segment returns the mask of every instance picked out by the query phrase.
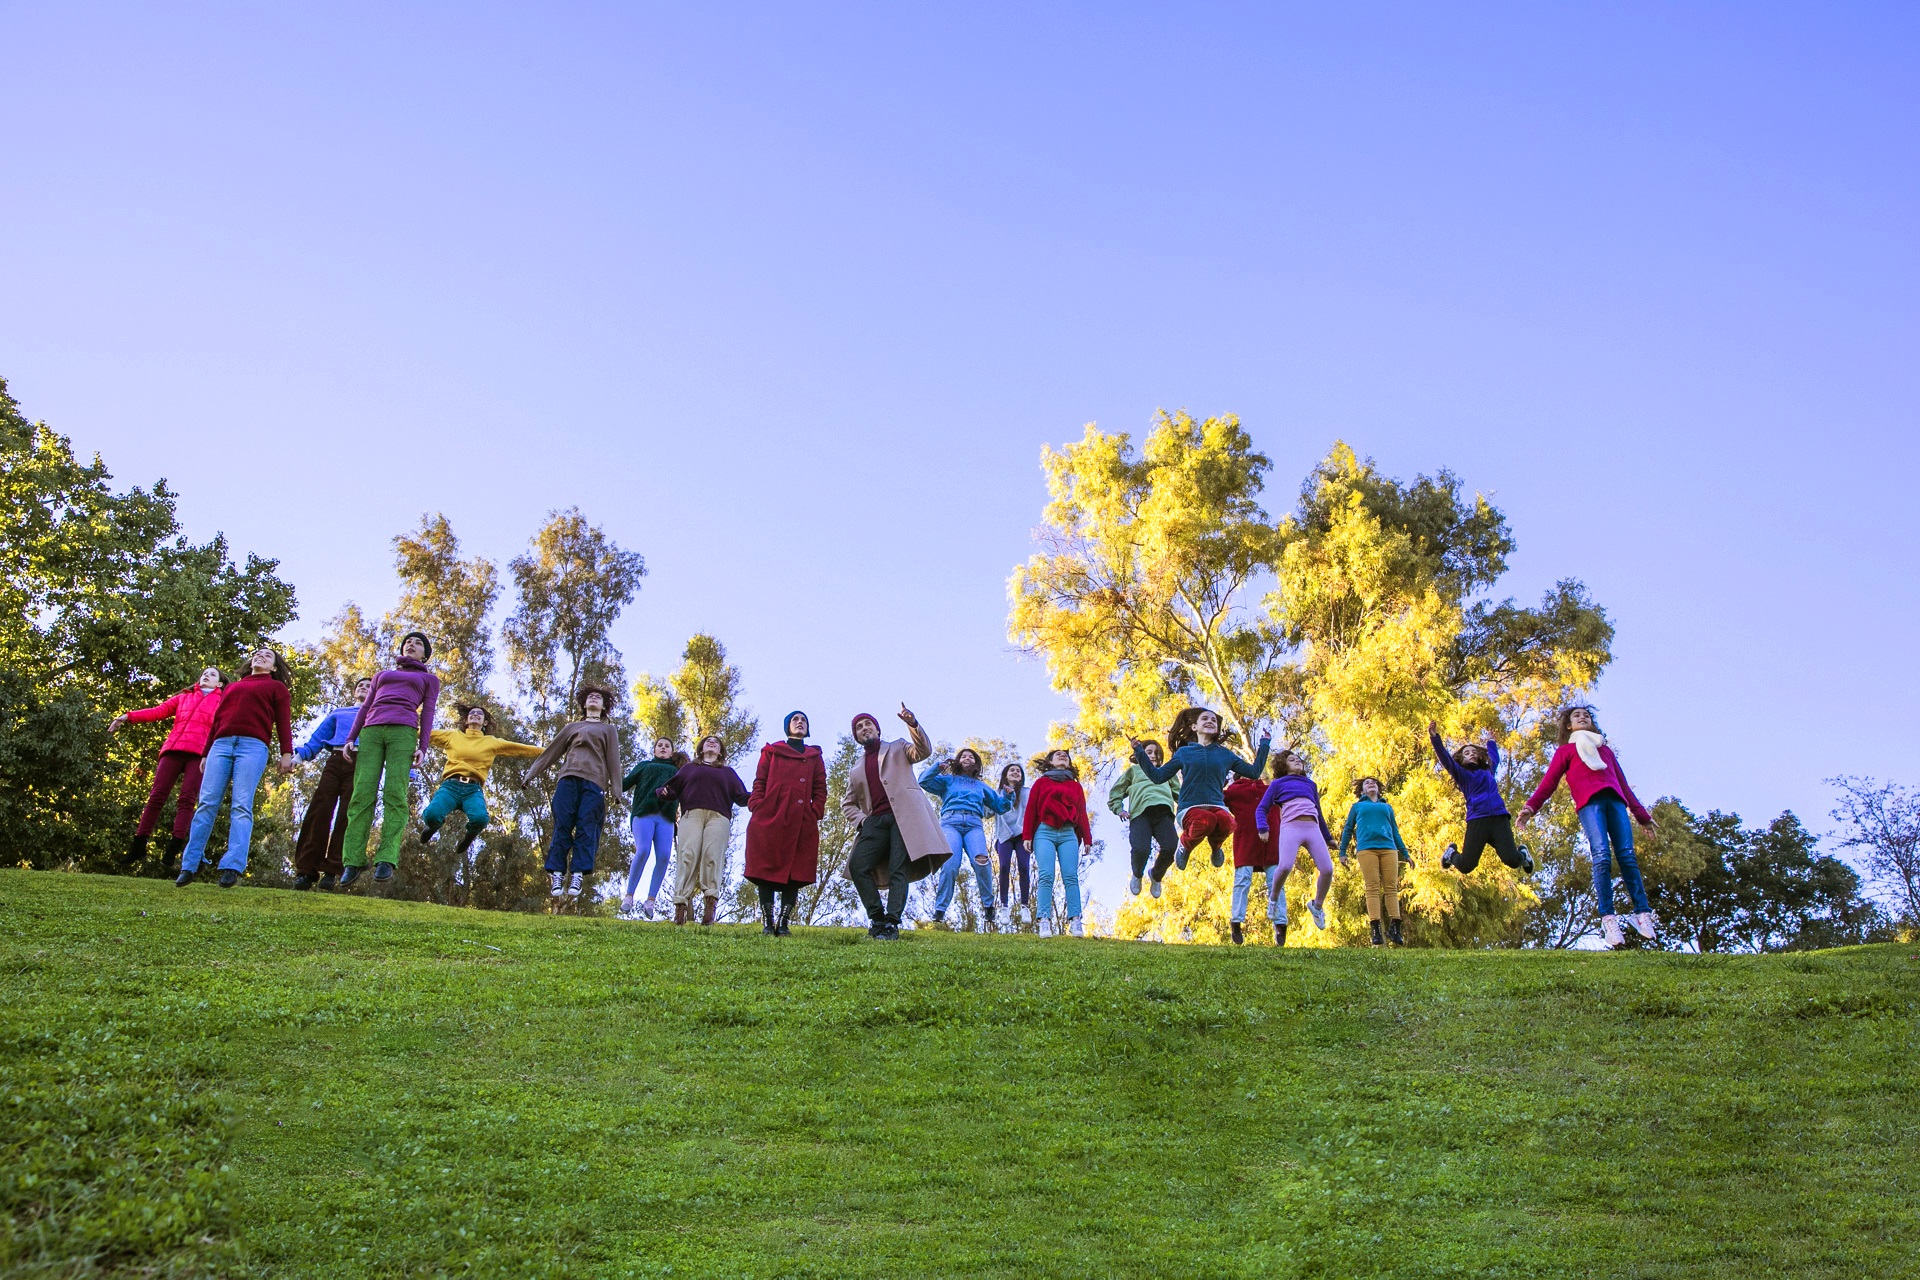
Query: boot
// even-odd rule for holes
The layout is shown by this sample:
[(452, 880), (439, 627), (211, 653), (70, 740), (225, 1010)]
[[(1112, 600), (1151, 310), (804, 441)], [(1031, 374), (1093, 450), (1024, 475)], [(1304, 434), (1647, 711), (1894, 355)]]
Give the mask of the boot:
[(1237, 946), (1243, 945), (1244, 941), (1243, 926), (1241, 922), (1235, 921), (1230, 924), (1232, 944)]
[(1286, 947), (1287, 925), (1284, 921), (1273, 925), (1275, 943), (1276, 947)]
[(418, 830), (418, 840), (423, 845), (430, 843), (440, 829), (436, 826), (423, 825)]
[(990, 903), (985, 910), (985, 933), (998, 933), (998, 928), (995, 913), (995, 907)]
[(131, 839), (125, 858), (126, 863), (131, 864), (141, 862), (147, 857), (150, 840), (150, 836), (137, 834)]
[(1371, 946), (1378, 947), (1385, 945), (1382, 926), (1380, 920), (1371, 920), (1370, 925), (1370, 932)]
[(1523, 868), (1526, 875), (1531, 876), (1535, 873), (1536, 867), (1529, 845), (1521, 844), (1518, 849), (1523, 861)]
[(677, 902), (674, 905), (674, 925), (685, 925), (688, 920), (688, 904)]
[(316, 887), (318, 891), (328, 891), (335, 887), (336, 879), (335, 875), (331, 873), (325, 873), (320, 877)]
[(705, 896), (704, 901), (704, 909), (701, 923), (706, 926), (714, 925), (717, 912), (718, 898), (713, 896)]
[(791, 935), (790, 925), (795, 909), (796, 903), (789, 901), (782, 901), (774, 931), (775, 937), (786, 937)]
[(165, 847), (165, 860), (170, 863), (177, 861), (187, 845), (187, 837), (171, 836)]
[(873, 917), (870, 922), (869, 937), (876, 940), (887, 940), (887, 924), (884, 917)]
[(310, 874), (303, 873), (296, 877), (292, 887), (297, 891), (304, 891), (312, 889), (317, 878)]
[(185, 887), (193, 882), (197, 872), (182, 869), (179, 873), (174, 882), (177, 887)]
[(469, 825), (456, 848), (457, 855), (465, 855), (477, 839), (482, 829), (479, 825)]
[(1388, 937), (1393, 946), (1405, 946), (1404, 939), (1402, 920), (1396, 917), (1388, 921), (1387, 930)]
[(774, 903), (770, 898), (762, 902), (761, 906), (763, 922), (762, 936), (776, 936), (775, 912)]

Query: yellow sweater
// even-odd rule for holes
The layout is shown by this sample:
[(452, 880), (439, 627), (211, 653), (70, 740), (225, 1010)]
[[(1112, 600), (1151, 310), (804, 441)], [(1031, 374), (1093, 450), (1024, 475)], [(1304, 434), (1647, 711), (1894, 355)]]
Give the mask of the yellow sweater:
[(437, 728), (430, 735), (431, 744), (445, 751), (447, 760), (441, 779), (461, 778), (478, 783), (486, 781), (493, 760), (498, 756), (535, 757), (541, 754), (541, 748), (491, 736), (473, 729), (450, 730)]

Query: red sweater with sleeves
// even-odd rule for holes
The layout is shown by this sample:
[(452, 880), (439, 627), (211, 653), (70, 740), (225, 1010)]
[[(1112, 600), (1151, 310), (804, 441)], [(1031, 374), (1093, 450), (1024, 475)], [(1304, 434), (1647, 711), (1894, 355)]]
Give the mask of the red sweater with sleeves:
[(1601, 745), (1600, 752), (1605, 768), (1598, 770), (1589, 768), (1580, 757), (1575, 744), (1566, 743), (1559, 746), (1540, 783), (1526, 803), (1527, 812), (1537, 812), (1550, 797), (1563, 774), (1577, 809), (1602, 792), (1611, 790), (1625, 802), (1635, 819), (1643, 824), (1651, 822), (1651, 816), (1629, 787), (1617, 759), (1609, 746)]
[(209, 736), (209, 743), (224, 737), (241, 736), (255, 738), (271, 746), (277, 731), (280, 754), (292, 754), (289, 689), (269, 674), (250, 674), (226, 687), (221, 696)]
[(1055, 827), (1072, 826), (1083, 845), (1091, 845), (1091, 836), (1084, 791), (1080, 783), (1072, 778), (1057, 778), (1051, 775), (1043, 775), (1030, 788), (1023, 831), (1023, 838), (1031, 842), (1040, 824)]

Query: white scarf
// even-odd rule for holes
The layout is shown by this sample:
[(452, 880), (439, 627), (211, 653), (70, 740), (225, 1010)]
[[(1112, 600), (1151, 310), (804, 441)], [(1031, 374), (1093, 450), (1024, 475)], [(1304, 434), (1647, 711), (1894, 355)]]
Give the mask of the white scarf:
[(1569, 734), (1569, 740), (1575, 747), (1583, 763), (1590, 769), (1596, 771), (1604, 771), (1608, 768), (1600, 750), (1607, 740), (1602, 734), (1588, 730), (1576, 730)]

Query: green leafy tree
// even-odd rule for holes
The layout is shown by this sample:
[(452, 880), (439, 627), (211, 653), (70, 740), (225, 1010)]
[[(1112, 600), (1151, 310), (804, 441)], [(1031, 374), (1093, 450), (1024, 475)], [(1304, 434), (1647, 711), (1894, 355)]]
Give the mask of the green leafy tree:
[(503, 630), (508, 656), (517, 684), (543, 726), (561, 724), (570, 714), (576, 692), (584, 682), (605, 685), (619, 698), (626, 685), (620, 655), (609, 640), (610, 628), (636, 596), (646, 571), (643, 556), (620, 547), (576, 508), (551, 513), (548, 522), (534, 536), (528, 551), (509, 563), (518, 601)]

